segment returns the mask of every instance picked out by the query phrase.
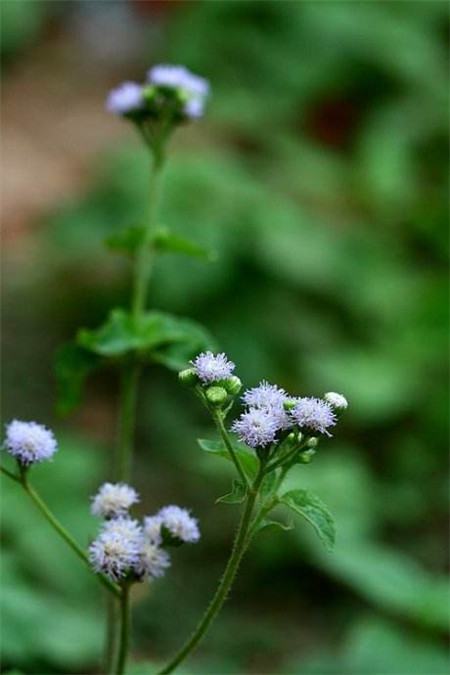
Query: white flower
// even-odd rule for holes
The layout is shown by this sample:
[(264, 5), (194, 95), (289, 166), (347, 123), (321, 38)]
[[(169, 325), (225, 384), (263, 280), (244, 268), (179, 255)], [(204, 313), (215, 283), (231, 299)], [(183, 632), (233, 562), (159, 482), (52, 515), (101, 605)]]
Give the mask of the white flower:
[(342, 395), (334, 392), (329, 392), (324, 395), (324, 399), (334, 408), (339, 411), (344, 410), (348, 408), (348, 402), (346, 398)]
[(28, 465), (50, 459), (58, 449), (56, 440), (51, 430), (35, 422), (26, 422), (17, 420), (13, 420), (6, 426), (6, 434), (5, 445), (7, 452), (16, 458), (22, 465)]
[(162, 519), (158, 514), (153, 516), (148, 516), (144, 518), (144, 534), (146, 538), (149, 542), (153, 544), (160, 545), (162, 541), (161, 531)]
[(183, 542), (190, 543), (196, 543), (200, 538), (200, 533), (197, 520), (191, 516), (188, 510), (174, 505), (169, 505), (161, 509), (157, 515), (161, 520), (161, 525), (168, 530), (171, 535)]
[(119, 581), (129, 573), (135, 571), (140, 564), (144, 543), (142, 529), (137, 521), (127, 518), (119, 518), (106, 521), (98, 536), (91, 544), (89, 548), (89, 558), (94, 570), (98, 573), (102, 573), (108, 576), (112, 581)]
[(155, 578), (162, 577), (165, 573), (166, 569), (170, 566), (170, 557), (168, 553), (157, 545), (150, 542), (145, 542), (141, 551), (139, 562), (136, 567), (137, 574), (143, 578), (148, 580)]
[(124, 115), (144, 107), (143, 87), (137, 83), (127, 81), (110, 91), (106, 101), (106, 109), (111, 112), (117, 115)]
[(112, 484), (107, 482), (103, 484), (97, 494), (94, 496), (91, 507), (91, 511), (93, 515), (105, 518), (112, 518), (125, 515), (130, 507), (139, 501), (139, 497), (136, 491), (131, 487), (123, 483)]

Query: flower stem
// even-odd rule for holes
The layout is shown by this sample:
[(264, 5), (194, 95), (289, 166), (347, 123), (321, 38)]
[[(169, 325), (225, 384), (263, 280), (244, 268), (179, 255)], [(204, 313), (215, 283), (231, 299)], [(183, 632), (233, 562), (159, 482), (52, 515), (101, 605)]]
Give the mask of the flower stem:
[(131, 477), (136, 411), (137, 393), (140, 370), (138, 362), (124, 365), (121, 378), (120, 401), (119, 426), (119, 439), (118, 456), (115, 469), (115, 478), (120, 481), (129, 482)]
[[(1, 466), (0, 470), (11, 479), (21, 484), (25, 491), (53, 528), (90, 570), (92, 569), (87, 555), (85, 552), (53, 514), (34, 488), (29, 483), (24, 471), (20, 478), (2, 467)], [(97, 574), (96, 577), (102, 585), (117, 596), (120, 596), (120, 588), (103, 575)]]
[(125, 583), (122, 588), (120, 607), (120, 638), (118, 658), (116, 667), (114, 671), (114, 675), (124, 675), (129, 645), (130, 623), (130, 585)]
[(247, 488), (249, 488), (249, 482), (240, 462), (235, 452), (227, 431), (223, 422), (223, 419), (219, 412), (214, 412), (213, 417), (215, 422), (221, 435), (223, 441), (237, 470), (242, 481)]
[(168, 664), (160, 671), (157, 675), (169, 675), (196, 647), (221, 609), (226, 599), (236, 575), (241, 560), (248, 544), (247, 536), (253, 510), (264, 475), (263, 465), (260, 465), (260, 470), (247, 496), (230, 557), (218, 587), (212, 600), (194, 632), (182, 648)]

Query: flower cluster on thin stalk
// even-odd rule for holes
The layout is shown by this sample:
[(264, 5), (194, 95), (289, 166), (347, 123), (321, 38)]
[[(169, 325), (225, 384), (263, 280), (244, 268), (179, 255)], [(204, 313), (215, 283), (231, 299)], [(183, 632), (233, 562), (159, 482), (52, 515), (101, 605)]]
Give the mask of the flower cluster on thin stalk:
[(132, 486), (121, 483), (104, 483), (93, 498), (91, 508), (93, 515), (103, 517), (99, 533), (89, 546), (89, 559), (95, 572), (106, 575), (110, 580), (119, 583), (126, 582), (151, 581), (164, 575), (171, 562), (167, 547), (196, 542), (201, 538), (197, 520), (191, 516), (188, 510), (174, 505), (164, 507), (154, 515), (146, 516), (141, 523), (129, 514), (130, 507), (139, 501), (139, 496)]
[(110, 112), (127, 119), (135, 124), (147, 144), (157, 156), (169, 135), (176, 126), (202, 117), (211, 88), (207, 80), (189, 71), (185, 66), (162, 64), (152, 67), (148, 72), (144, 83), (126, 81), (109, 92), (106, 102), (106, 109)]

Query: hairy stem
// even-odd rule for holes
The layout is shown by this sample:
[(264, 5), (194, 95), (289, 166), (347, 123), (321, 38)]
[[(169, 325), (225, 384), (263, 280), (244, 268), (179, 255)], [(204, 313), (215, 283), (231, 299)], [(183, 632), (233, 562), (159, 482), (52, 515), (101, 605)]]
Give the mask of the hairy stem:
[(131, 477), (135, 427), (137, 393), (140, 370), (138, 362), (124, 365), (121, 377), (120, 401), (118, 458), (115, 469), (115, 478), (120, 481), (129, 482)]
[[(85, 552), (53, 514), (34, 488), (29, 483), (24, 471), (20, 478), (2, 467), (1, 472), (13, 480), (20, 483), (25, 491), (52, 527), (66, 543), (83, 562), (92, 571), (88, 556)], [(106, 577), (98, 573), (96, 577), (102, 585), (117, 596), (120, 596), (120, 588)]]
[(227, 597), (237, 572), (240, 563), (248, 543), (247, 536), (253, 510), (264, 474), (263, 467), (261, 465), (260, 470), (247, 496), (230, 557), (218, 587), (212, 600), (194, 632), (182, 648), (168, 664), (160, 671), (157, 675), (169, 675), (196, 647), (221, 609)]
[(126, 666), (126, 662), (128, 654), (129, 645), (130, 623), (130, 586), (126, 583), (122, 588), (120, 607), (120, 637), (118, 657), (116, 667), (114, 671), (114, 675), (124, 675)]
[(219, 412), (215, 412), (213, 415), (214, 420), (220, 433), (225, 446), (228, 451), (233, 462), (237, 470), (242, 481), (247, 488), (249, 488), (249, 482), (240, 462), (240, 461), (235, 452), (227, 431), (224, 424), (222, 417)]

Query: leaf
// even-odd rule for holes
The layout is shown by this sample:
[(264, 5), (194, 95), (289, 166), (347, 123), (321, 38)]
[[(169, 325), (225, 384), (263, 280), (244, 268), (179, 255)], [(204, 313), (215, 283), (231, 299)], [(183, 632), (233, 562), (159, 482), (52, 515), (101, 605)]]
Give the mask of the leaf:
[(105, 243), (111, 250), (128, 254), (133, 254), (141, 244), (144, 241), (146, 227), (140, 224), (136, 224), (127, 227), (112, 235), (106, 238)]
[(233, 479), (232, 490), (228, 493), (216, 499), (216, 503), (223, 503), (232, 504), (241, 503), (244, 501), (246, 494), (246, 489), (242, 482)]
[(99, 366), (100, 360), (98, 356), (84, 349), (73, 342), (64, 345), (57, 351), (54, 369), (57, 383), (57, 409), (60, 414), (66, 414), (79, 404), (84, 382), (90, 372)]
[(162, 252), (182, 253), (186, 255), (211, 261), (216, 258), (216, 254), (212, 251), (194, 241), (172, 233), (168, 230), (164, 228), (159, 230), (154, 236), (153, 240), (153, 244), (156, 250)]
[(254, 531), (254, 533), (260, 532), (260, 531), (269, 527), (277, 527), (285, 531), (288, 531), (294, 528), (292, 520), (290, 520), (286, 523), (281, 522), (281, 521), (270, 518), (264, 518), (257, 526)]
[(313, 527), (321, 540), (328, 549), (332, 549), (335, 541), (335, 529), (334, 520), (328, 509), (318, 497), (305, 490), (298, 489), (287, 492), (280, 497), (280, 502), (286, 505), (292, 510), (306, 519)]
[[(233, 443), (233, 448), (240, 461), (244, 471), (249, 478), (252, 478), (256, 475), (258, 467), (258, 461), (256, 456), (252, 455), (243, 444)], [(214, 441), (203, 439), (198, 439), (197, 441), (201, 449), (209, 453), (217, 455), (226, 459), (232, 462), (233, 461), (228, 451), (222, 442), (223, 441)]]
[(105, 323), (96, 330), (82, 330), (78, 333), (77, 340), (78, 344), (88, 350), (105, 357), (122, 357), (137, 352), (143, 357), (160, 363), (174, 369), (184, 366), (196, 353), (210, 347), (213, 342), (208, 332), (202, 326), (191, 320), (156, 311), (146, 313), (137, 324), (134, 319), (129, 313), (122, 309), (114, 309)]

